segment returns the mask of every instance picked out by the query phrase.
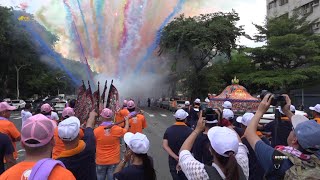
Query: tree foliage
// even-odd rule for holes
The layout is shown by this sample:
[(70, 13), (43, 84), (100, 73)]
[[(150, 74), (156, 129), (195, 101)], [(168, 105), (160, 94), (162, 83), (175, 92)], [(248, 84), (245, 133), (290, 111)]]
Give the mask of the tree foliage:
[(320, 67), (320, 36), (316, 34), (313, 34), (311, 26), (312, 22), (306, 21), (306, 17), (300, 18), (297, 16), (288, 17), (284, 16), (282, 17), (267, 20), (266, 24), (263, 26), (255, 25), (259, 32), (259, 34), (255, 36), (255, 41), (266, 41), (266, 45), (260, 47), (248, 49), (248, 57), (252, 59), (252, 61), (255, 65), (257, 71), (250, 73), (243, 73), (242, 78), (247, 84), (251, 84), (275, 90), (282, 90), (288, 92), (290, 89), (297, 88), (304, 82), (317, 80), (320, 73), (314, 70)]
[[(62, 63), (69, 67), (73, 75), (80, 80), (83, 74), (79, 69), (83, 69), (83, 65), (79, 62), (68, 60), (63, 58), (52, 49), (53, 46), (58, 39), (56, 36), (48, 31), (36, 21), (33, 19), (32, 15), (19, 11), (15, 11), (9, 8), (2, 7), (0, 5), (0, 58), (1, 62), (0, 71), (0, 83), (2, 88), (0, 88), (0, 99), (7, 97), (16, 98), (16, 82), (17, 78), (15, 65), (17, 67), (25, 66), (20, 71), (20, 95), (25, 98), (30, 97), (34, 94), (45, 95), (56, 95), (59, 88), (62, 93), (73, 93), (75, 85), (68, 77), (66, 73), (57, 66), (54, 60), (32, 36), (26, 29), (28, 27), (37, 32), (43, 41), (47, 43), (50, 50), (55, 53), (55, 55), (61, 59)], [(26, 22), (19, 22), (18, 17), (22, 15), (30, 17), (30, 21)], [(56, 77), (63, 77), (63, 76), (67, 77), (60, 81), (57, 81)]]
[(194, 96), (199, 93), (199, 87), (203, 86), (203, 79), (201, 72), (208, 64), (211, 61), (218, 55), (224, 54), (226, 56), (230, 58), (232, 49), (237, 46), (236, 41), (239, 36), (243, 35), (243, 27), (237, 27), (236, 24), (239, 19), (238, 13), (234, 12), (224, 13), (220, 12), (208, 14), (203, 14), (199, 16), (191, 17), (186, 17), (183, 15), (177, 18), (166, 26), (163, 32), (160, 43), (160, 54), (165, 53), (169, 53), (174, 55), (176, 61), (180, 59), (186, 60), (186, 64), (190, 64), (192, 68), (190, 68), (190, 75), (187, 80), (188, 83), (192, 84), (189, 89)]

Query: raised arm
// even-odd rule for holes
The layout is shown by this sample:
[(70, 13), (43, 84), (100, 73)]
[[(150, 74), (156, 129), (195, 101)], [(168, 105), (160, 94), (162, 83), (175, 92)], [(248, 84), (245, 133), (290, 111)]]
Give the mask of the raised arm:
[(260, 138), (256, 133), (259, 122), (264, 113), (267, 111), (270, 106), (273, 96), (270, 95), (272, 94), (267, 94), (264, 98), (259, 105), (258, 109), (256, 113), (252, 119), (248, 127), (247, 127), (244, 135), (248, 141), (250, 145), (254, 150), (255, 148), (255, 146), (258, 141), (261, 140)]

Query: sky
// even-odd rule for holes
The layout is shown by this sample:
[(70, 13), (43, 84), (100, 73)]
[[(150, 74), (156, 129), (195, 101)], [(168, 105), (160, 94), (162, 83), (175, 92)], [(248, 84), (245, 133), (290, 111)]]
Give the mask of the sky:
[[(190, 16), (220, 11), (227, 12), (234, 10), (239, 14), (240, 18), (238, 25), (244, 25), (245, 33), (252, 36), (256, 33), (256, 29), (251, 23), (260, 24), (264, 22), (266, 14), (266, 6), (264, 0), (0, 0), (0, 5), (24, 10), (29, 13), (33, 14), (36, 20), (50, 31), (59, 36), (59, 41), (55, 46), (55, 50), (67, 58), (83, 61), (87, 60), (92, 69), (107, 74), (117, 75), (125, 73), (129, 71), (127, 67), (123, 67), (123, 63), (129, 66), (136, 66), (135, 71), (143, 71), (144, 68), (148, 71), (154, 71), (153, 67), (157, 68), (160, 64), (156, 64), (151, 60), (156, 58), (154, 55), (160, 35), (156, 34), (170, 21), (181, 13)], [(239, 39), (238, 44), (250, 47), (254, 47), (263, 45), (254, 42), (243, 37)], [(108, 67), (104, 66), (108, 63)]]

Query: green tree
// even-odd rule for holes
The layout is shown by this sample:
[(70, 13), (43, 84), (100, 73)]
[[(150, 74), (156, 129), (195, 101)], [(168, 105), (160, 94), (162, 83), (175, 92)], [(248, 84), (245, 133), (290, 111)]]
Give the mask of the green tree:
[(193, 97), (197, 96), (201, 93), (199, 88), (204, 85), (203, 83), (204, 79), (201, 72), (208, 64), (211, 61), (219, 54), (223, 54), (230, 58), (232, 49), (236, 47), (236, 39), (243, 34), (243, 27), (237, 27), (236, 24), (239, 19), (238, 13), (234, 12), (224, 13), (220, 12), (191, 17), (186, 17), (182, 15), (167, 25), (164, 29), (160, 44), (160, 54), (167, 53), (174, 55), (174, 60), (173, 64), (175, 65), (178, 59), (188, 60), (184, 63), (190, 64), (190, 68), (188, 68), (190, 74), (187, 78), (188, 89)]
[(316, 34), (313, 34), (311, 26), (313, 22), (306, 21), (306, 17), (300, 18), (296, 16), (289, 17), (283, 16), (281, 17), (267, 20), (266, 24), (263, 26), (255, 25), (259, 32), (259, 34), (253, 38), (257, 41), (266, 41), (266, 45), (260, 47), (248, 49), (248, 55), (252, 60), (258, 71), (251, 73), (244, 73), (241, 78), (248, 84), (255, 85), (262, 88), (266, 88), (274, 90), (281, 90), (287, 92), (293, 88), (299, 88), (302, 84), (319, 79), (320, 71), (316, 72), (315, 69), (320, 69), (320, 36)]

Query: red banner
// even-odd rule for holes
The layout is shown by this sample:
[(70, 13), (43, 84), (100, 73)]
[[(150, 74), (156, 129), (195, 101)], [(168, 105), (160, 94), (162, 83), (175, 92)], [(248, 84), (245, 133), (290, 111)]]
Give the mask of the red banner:
[(75, 116), (79, 118), (80, 119), (82, 119), (83, 115), (84, 104), (86, 97), (86, 87), (83, 81), (81, 82), (83, 82), (81, 86), (79, 87), (78, 91), (78, 95), (76, 103), (74, 110), (75, 112)]
[(114, 113), (120, 110), (119, 101), (119, 94), (117, 89), (113, 84), (113, 79), (110, 86), (107, 102), (107, 103), (106, 107), (112, 110)]

